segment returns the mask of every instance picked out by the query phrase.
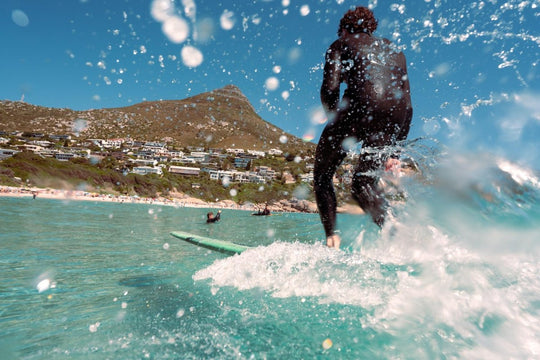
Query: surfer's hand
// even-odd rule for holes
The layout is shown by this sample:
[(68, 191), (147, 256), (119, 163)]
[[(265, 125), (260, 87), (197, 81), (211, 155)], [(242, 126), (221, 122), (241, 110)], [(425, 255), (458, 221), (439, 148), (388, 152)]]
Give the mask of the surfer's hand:
[(339, 249), (341, 240), (339, 235), (335, 234), (331, 235), (332, 236), (327, 237), (327, 246), (330, 247), (334, 248)]
[(398, 173), (400, 170), (401, 164), (400, 160), (394, 158), (390, 158), (386, 161), (385, 166), (385, 171), (389, 171), (394, 173)]

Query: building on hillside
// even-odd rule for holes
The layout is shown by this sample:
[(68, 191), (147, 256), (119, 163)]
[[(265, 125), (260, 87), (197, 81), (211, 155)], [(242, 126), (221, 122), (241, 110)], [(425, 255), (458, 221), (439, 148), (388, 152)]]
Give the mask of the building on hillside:
[(183, 151), (179, 151), (173, 150), (169, 151), (170, 158), (181, 158), (185, 155)]
[(245, 152), (244, 149), (233, 148), (230, 148), (226, 149), (227, 154), (228, 153), (237, 155)]
[(300, 178), (302, 182), (312, 183), (314, 180), (314, 174), (312, 170), (311, 172), (310, 172), (306, 174), (302, 174), (301, 173)]
[(261, 158), (266, 156), (266, 153), (263, 151), (253, 150), (249, 150), (246, 152), (250, 155), (252, 155), (258, 158)]
[(49, 138), (54, 141), (62, 141), (71, 140), (71, 135), (67, 135), (53, 134), (54, 135), (49, 135)]
[(193, 151), (189, 154), (191, 155), (186, 156), (187, 159), (191, 159), (198, 163), (206, 163), (209, 161), (210, 155), (210, 154), (206, 152), (197, 151)]
[(132, 173), (138, 174), (141, 175), (153, 174), (162, 175), (162, 168), (160, 167), (138, 166), (140, 167), (134, 167), (132, 171)]
[(234, 166), (237, 168), (247, 169), (250, 165), (252, 160), (251, 158), (237, 157), (235, 157), (234, 160)]
[(187, 149), (191, 151), (199, 152), (203, 152), (205, 149), (202, 147), (191, 146), (187, 146)]
[(245, 172), (235, 171), (218, 170), (212, 169), (207, 169), (210, 176), (210, 179), (215, 180), (220, 180), (225, 182), (236, 183), (246, 183), (250, 181), (249, 174)]
[(182, 158), (172, 158), (168, 161), (171, 163), (189, 164), (194, 164), (197, 162), (193, 159), (188, 158), (184, 157), (180, 157)]
[(101, 139), (88, 139), (85, 141), (89, 143), (89, 145), (94, 145), (100, 148), (104, 148), (103, 143), (105, 140)]
[(29, 144), (40, 146), (43, 148), (46, 148), (51, 147), (55, 144), (51, 142), (46, 140), (32, 140), (34, 141), (30, 141)]
[(153, 159), (136, 159), (131, 162), (138, 166), (150, 166), (152, 167), (157, 165), (157, 161)]
[(249, 182), (254, 183), (258, 183), (262, 184), (266, 183), (266, 181), (264, 177), (255, 172), (249, 172)]
[(260, 166), (256, 168), (255, 167), (254, 171), (264, 178), (266, 181), (270, 182), (274, 180), (276, 176), (276, 171), (271, 168), (267, 166)]
[(61, 153), (59, 152), (54, 155), (54, 156), (57, 160), (62, 161), (67, 161), (77, 157), (77, 155), (73, 153)]
[(279, 149), (270, 149), (268, 152), (269, 155), (282, 155), (283, 153), (283, 151)]
[(143, 150), (146, 150), (156, 152), (160, 152), (166, 150), (166, 145), (165, 143), (155, 142), (145, 142), (143, 146)]
[(23, 132), (22, 135), (22, 137), (29, 138), (42, 138), (46, 136), (42, 133), (38, 132)]
[(210, 179), (213, 180), (229, 181), (232, 182), (234, 178), (234, 176), (233, 172), (229, 171), (221, 170), (209, 170)]
[(191, 167), (175, 166), (169, 166), (169, 170), (168, 171), (173, 174), (191, 176), (198, 176), (200, 172), (200, 168)]
[(293, 184), (296, 182), (294, 177), (290, 172), (286, 171), (282, 173), (282, 179), (285, 185), (286, 184)]
[(19, 151), (11, 149), (0, 149), (0, 160), (3, 160), (7, 158), (11, 157), (16, 154), (20, 152)]
[(39, 155), (43, 157), (47, 157), (51, 158), (56, 156), (55, 155), (60, 151), (56, 149), (49, 148), (47, 149), (43, 149), (38, 152)]
[(110, 149), (114, 149), (119, 148), (124, 144), (125, 140), (121, 138), (117, 138), (119, 139), (110, 139), (102, 140), (102, 147)]
[(18, 147), (20, 150), (32, 152), (36, 153), (44, 149), (43, 148), (43, 147), (38, 145), (30, 144), (24, 144), (22, 145), (18, 145)]
[(152, 151), (147, 150), (145, 151), (141, 151), (137, 152), (136, 157), (139, 159), (153, 160), (155, 155), (156, 154)]

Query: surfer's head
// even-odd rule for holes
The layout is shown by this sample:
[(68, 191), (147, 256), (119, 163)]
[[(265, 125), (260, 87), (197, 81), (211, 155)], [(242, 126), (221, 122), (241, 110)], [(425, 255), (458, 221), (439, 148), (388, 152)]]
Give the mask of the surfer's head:
[(208, 212), (207, 215), (207, 219), (209, 219), (213, 217), (213, 212)]
[(363, 32), (370, 34), (376, 30), (377, 26), (377, 21), (374, 16), (373, 12), (367, 7), (357, 7), (353, 10), (350, 10), (346, 12), (340, 21), (338, 32), (338, 36), (342, 36), (346, 33), (354, 34)]

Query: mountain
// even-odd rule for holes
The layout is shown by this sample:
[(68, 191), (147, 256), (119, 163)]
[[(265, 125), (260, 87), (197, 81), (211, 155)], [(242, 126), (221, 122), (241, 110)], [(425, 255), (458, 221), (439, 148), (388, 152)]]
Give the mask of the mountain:
[(182, 147), (193, 146), (211, 148), (238, 148), (260, 150), (275, 148), (294, 153), (312, 151), (316, 146), (312, 143), (307, 143), (262, 119), (239, 88), (233, 85), (228, 85), (222, 88), (181, 100), (148, 101), (126, 107), (78, 111), (37, 106), (22, 102), (0, 101), (0, 131), (16, 131), (37, 132), (47, 134), (74, 134), (84, 138), (121, 138), (130, 137), (135, 140), (168, 142)]

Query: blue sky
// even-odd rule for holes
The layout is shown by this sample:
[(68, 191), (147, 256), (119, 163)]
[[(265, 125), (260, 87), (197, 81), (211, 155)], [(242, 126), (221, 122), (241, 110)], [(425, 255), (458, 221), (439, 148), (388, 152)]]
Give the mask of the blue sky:
[[(2, 40), (0, 99), (21, 100), (41, 106), (73, 108), (77, 110), (126, 106), (146, 100), (181, 99), (231, 84), (237, 85), (248, 98), (262, 118), (297, 136), (317, 140), (322, 129), (319, 94), (325, 50), (336, 37), (337, 26), (344, 12), (355, 5), (371, 6), (379, 21), (377, 33), (398, 43), (408, 58), (414, 113), (411, 137), (432, 136), (451, 143), (467, 143), (478, 148), (507, 149), (517, 142), (522, 152), (537, 150), (540, 116), (540, 0), (503, 1), (425, 0), (392, 1), (304, 0), (253, 0), (249, 1), (211, 0), (2, 0), (0, 7), (0, 36)], [(530, 155), (527, 161), (538, 162), (538, 155)]]

